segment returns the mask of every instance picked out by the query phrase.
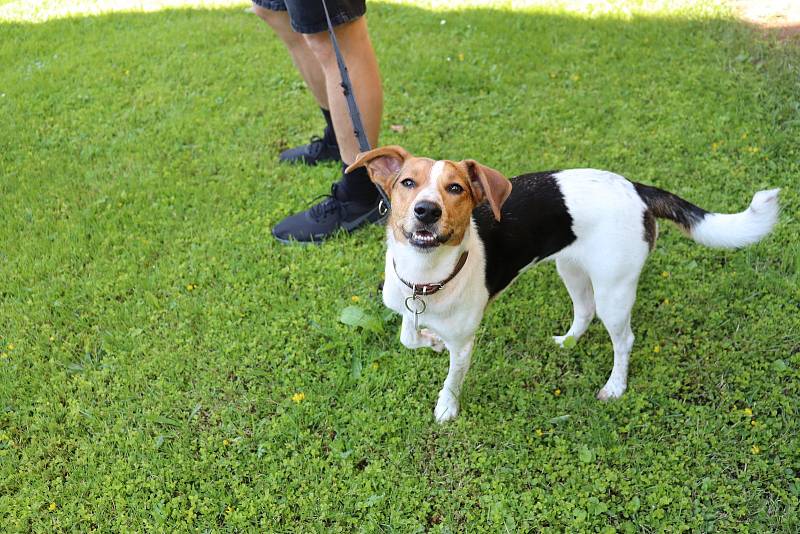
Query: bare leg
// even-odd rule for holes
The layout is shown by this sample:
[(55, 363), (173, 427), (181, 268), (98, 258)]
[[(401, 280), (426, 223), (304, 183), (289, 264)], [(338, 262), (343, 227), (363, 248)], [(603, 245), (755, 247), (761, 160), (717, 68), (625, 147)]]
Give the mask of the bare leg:
[(438, 423), (443, 423), (454, 418), (458, 415), (459, 407), (459, 399), (464, 379), (471, 363), (471, 355), (474, 339), (470, 339), (468, 342), (461, 346), (447, 346), (450, 353), (450, 362), (448, 374), (444, 383), (442, 389), (439, 393), (438, 400), (434, 412), (435, 418)]
[[(335, 32), (346, 63), (368, 140), (372, 146), (376, 146), (381, 122), (383, 99), (382, 89), (377, 60), (368, 34), (365, 16), (354, 21), (337, 26)], [(327, 32), (305, 35), (306, 41), (322, 66), (327, 86), (328, 101), (343, 162), (347, 164), (352, 163), (360, 150), (353, 129), (345, 98), (340, 85), (341, 78), (330, 38)]]
[(589, 276), (579, 266), (559, 258), (556, 262), (557, 270), (565, 284), (573, 303), (574, 317), (572, 324), (567, 333), (562, 336), (553, 336), (554, 341), (561, 346), (568, 337), (572, 337), (577, 341), (586, 331), (594, 316), (595, 310), (594, 294)]
[(285, 44), (295, 65), (321, 108), (329, 109), (325, 76), (321, 66), (315, 55), (312, 51), (303, 35), (293, 31), (291, 27), (287, 11), (275, 11), (253, 4), (253, 11), (273, 29), (275, 33)]

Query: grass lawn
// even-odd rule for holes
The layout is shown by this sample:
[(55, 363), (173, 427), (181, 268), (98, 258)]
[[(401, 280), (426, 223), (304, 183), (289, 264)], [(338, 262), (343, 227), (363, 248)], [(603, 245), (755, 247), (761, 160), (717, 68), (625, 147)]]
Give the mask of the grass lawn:
[[(635, 341), (628, 392), (619, 401), (603, 404), (593, 398), (611, 368), (611, 344), (599, 321), (572, 350), (557, 349), (549, 337), (568, 328), (572, 305), (551, 264), (529, 271), (494, 305), (483, 321), (458, 420), (442, 426), (433, 423), (432, 408), (447, 369), (447, 356), (405, 350), (398, 341), (399, 317), (386, 315), (375, 289), (383, 270), (383, 228), (373, 227), (317, 247), (282, 247), (268, 233), (274, 223), (328, 189), (337, 167), (305, 168), (277, 165), (275, 153), (321, 131), (321, 118), (279, 41), (242, 3), (218, 0), (216, 5), (146, 0), (137, 11), (108, 11), (102, 2), (0, 1), (0, 531), (105, 531), (651, 532), (702, 531), (797, 532), (800, 528), (800, 223), (800, 53), (795, 45), (773, 42), (739, 24), (719, 2), (535, 2), (521, 7), (499, 2), (447, 10), (445, 2), (370, 2), (369, 22), (386, 86), (383, 144), (398, 143), (419, 154), (452, 159), (471, 157), (511, 175), (550, 168), (601, 167), (668, 189), (715, 211), (740, 211), (759, 188), (782, 187), (783, 212), (775, 232), (759, 245), (740, 251), (709, 250), (692, 243), (667, 223), (643, 273), (634, 314)], [(369, 331), (339, 323), (341, 309), (355, 305), (380, 321)]]

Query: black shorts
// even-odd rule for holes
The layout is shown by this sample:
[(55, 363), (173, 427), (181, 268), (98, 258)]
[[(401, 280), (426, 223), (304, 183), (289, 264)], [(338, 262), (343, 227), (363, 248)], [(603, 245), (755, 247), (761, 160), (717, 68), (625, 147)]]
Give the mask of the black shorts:
[[(296, 32), (307, 34), (319, 33), (328, 30), (325, 14), (321, 0), (252, 0), (254, 4), (263, 8), (275, 11), (288, 11), (292, 28)], [(364, 15), (366, 11), (366, 0), (326, 0), (327, 5), (331, 20), (334, 26), (353, 21)]]

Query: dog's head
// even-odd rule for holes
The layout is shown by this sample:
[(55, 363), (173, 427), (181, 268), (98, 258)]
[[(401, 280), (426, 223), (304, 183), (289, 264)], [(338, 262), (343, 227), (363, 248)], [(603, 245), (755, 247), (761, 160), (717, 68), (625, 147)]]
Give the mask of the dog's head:
[(445, 160), (435, 161), (429, 158), (415, 157), (399, 146), (386, 146), (359, 154), (353, 164), (348, 167), (347, 172), (365, 165), (372, 181), (385, 191), (391, 202), (392, 208), (388, 224), (396, 240), (408, 243), (418, 249), (429, 251), (441, 245), (456, 245), (460, 244), (470, 223), (473, 208), (484, 201), (488, 202), (496, 219), (500, 220), (501, 208), (511, 191), (511, 184), (500, 172), (482, 165), (472, 159), (456, 162)]

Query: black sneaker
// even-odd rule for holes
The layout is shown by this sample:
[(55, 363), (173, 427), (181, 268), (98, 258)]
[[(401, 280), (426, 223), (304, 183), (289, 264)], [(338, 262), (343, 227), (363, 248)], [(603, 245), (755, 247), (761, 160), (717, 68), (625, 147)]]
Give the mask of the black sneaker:
[(380, 213), (378, 199), (367, 204), (361, 204), (354, 201), (339, 200), (336, 196), (338, 184), (333, 183), (330, 195), (322, 195), (325, 199), (308, 209), (285, 218), (272, 229), (272, 233), (275, 238), (284, 243), (298, 242), (306, 244), (311, 243), (318, 243), (333, 236), (340, 230), (349, 233), (366, 224), (382, 222), (385, 216)]
[(321, 162), (332, 161), (341, 161), (341, 158), (338, 145), (335, 141), (331, 143), (322, 138), (314, 136), (311, 139), (309, 144), (303, 145), (283, 151), (279, 156), (279, 161), (289, 163), (297, 163), (314, 166)]

